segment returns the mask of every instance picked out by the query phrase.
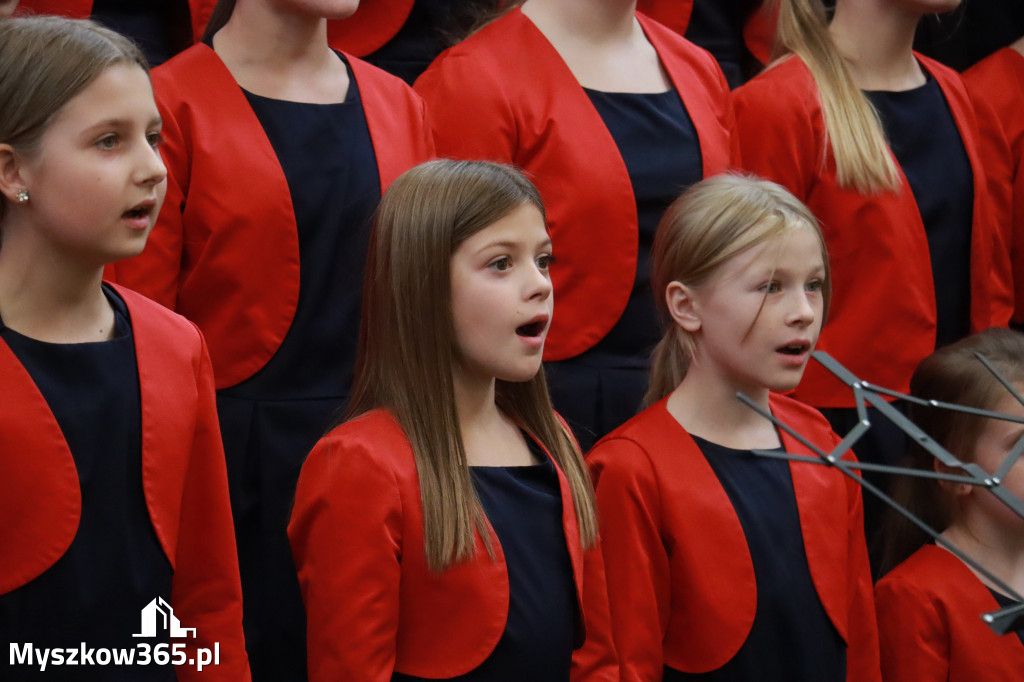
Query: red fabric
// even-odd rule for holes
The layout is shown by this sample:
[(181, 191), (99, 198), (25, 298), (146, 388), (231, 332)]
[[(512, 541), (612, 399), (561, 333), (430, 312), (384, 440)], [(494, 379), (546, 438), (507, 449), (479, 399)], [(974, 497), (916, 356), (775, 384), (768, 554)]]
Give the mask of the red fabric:
[(335, 48), (362, 57), (372, 53), (382, 47), (395, 36), (405, 23), (413, 7), (414, 0), (360, 0), (358, 8), (354, 15), (347, 19), (328, 21), (328, 29), (329, 43)]
[[(749, 17), (743, 32), (745, 42), (751, 53), (763, 64), (767, 64), (771, 58), (779, 10), (778, 3), (768, 3)], [(693, 0), (637, 0), (637, 10), (668, 27), (680, 35), (685, 35), (693, 9)]]
[(1015, 633), (998, 636), (980, 619), (981, 614), (997, 610), (999, 605), (989, 591), (967, 567), (951, 553), (934, 545), (926, 545), (884, 577), (876, 587), (876, 596), (883, 671), (886, 682), (976, 682), (1020, 682), (1024, 668), (1024, 646)]
[[(614, 140), (587, 96), (554, 48), (526, 16), (516, 9), (440, 55), (414, 85), (427, 102), (439, 155), (457, 158), (487, 159), (514, 164), (524, 170), (542, 193), (557, 261), (550, 270), (557, 294), (554, 319), (545, 344), (545, 361), (574, 357), (596, 344), (613, 326), (625, 308), (635, 279), (638, 242), (636, 203), (628, 173)], [(730, 167), (732, 114), (727, 85), (712, 56), (642, 15), (637, 17), (691, 116), (699, 137), (705, 176), (719, 173)]]
[[(793, 56), (766, 71), (733, 93), (745, 169), (784, 185), (810, 208), (820, 221), (829, 253), (833, 293), (829, 316), (817, 346), (828, 352), (863, 380), (907, 393), (910, 377), (918, 362), (935, 349), (936, 315), (933, 282), (927, 240), (918, 208), (901, 172), (903, 191), (866, 195), (837, 185), (834, 160), (826, 142), (817, 89), (805, 64)], [(1006, 326), (1012, 306), (992, 279), (992, 272), (1006, 273), (1010, 269), (988, 195), (974, 109), (956, 72), (919, 55), (919, 61), (938, 83), (952, 111), (974, 173), (974, 214), (971, 255), (971, 329), (976, 332), (994, 325)], [(811, 363), (793, 397), (819, 407), (853, 407), (853, 393), (816, 363)]]
[[(195, 647), (211, 648), (219, 642), (221, 663), (200, 673), (190, 665), (177, 669), (179, 680), (249, 680), (249, 672), (241, 625), (242, 605), (225, 463), (217, 418), (211, 366), (202, 337), (195, 326), (139, 295), (117, 287), (129, 310), (134, 334), (141, 396), (142, 484), (153, 527), (173, 569), (170, 603), (185, 627), (196, 628), (196, 638), (185, 640), (189, 657), (195, 659)], [(7, 401), (0, 413), (0, 522), (0, 592), (9, 592), (42, 574), (67, 550), (77, 530), (81, 509), (80, 489), (74, 461), (56, 420), (38, 389), (6, 344), (0, 343), (0, 379)]]
[[(335, 429), (319, 442), (305, 461), (299, 480), (289, 534), (306, 606), (309, 677), (311, 682), (342, 680), (388, 681), (394, 671), (429, 678), (450, 678), (477, 668), (493, 650), (506, 626), (509, 595), (508, 577), (498, 537), (489, 531), (496, 556), (492, 561), (478, 535), (476, 558), (453, 565), (441, 573), (432, 573), (426, 566), (419, 485), (412, 450), (399, 424), (387, 412), (374, 411)], [(559, 470), (564, 529), (576, 583), (577, 598), (600, 609), (604, 585), (600, 550), (581, 551), (572, 498), (564, 474)], [(617, 680), (617, 667), (609, 635), (597, 628), (587, 628), (587, 643), (574, 655), (572, 680)], [(607, 613), (584, 614), (586, 623), (606, 623)]]
[[(982, 135), (989, 137), (1002, 133), (1009, 148), (1010, 156), (1005, 171), (1009, 177), (996, 175), (997, 181), (1010, 184), (1011, 190), (1009, 218), (1003, 220), (1004, 240), (1011, 253), (1015, 307), (1013, 321), (1024, 325), (1024, 171), (1022, 167), (1024, 163), (1024, 56), (1008, 47), (981, 61), (962, 76), (976, 103), (984, 102), (993, 110), (999, 124), (997, 132), (994, 126), (982, 126)], [(1001, 168), (997, 159), (986, 157), (986, 168), (991, 170)]]
[[(93, 0), (21, 0), (14, 14), (49, 14), (82, 19), (89, 18), (92, 12)], [(189, 5), (193, 36), (194, 41), (199, 40), (217, 0), (189, 0)]]
[[(238, 85), (213, 50), (199, 43), (152, 72), (157, 103), (164, 120), (162, 153), (169, 172), (167, 196), (156, 225), (141, 256), (117, 263), (113, 269), (116, 280), (145, 294), (197, 323), (208, 340), (218, 389), (237, 384), (262, 368), (278, 349), (292, 323), (299, 295), (299, 254), (298, 235), (287, 182), (273, 148)], [(353, 57), (348, 57), (359, 88), (378, 165), (382, 192), (405, 170), (434, 156), (422, 102), (405, 83)]]
[[(619, 655), (623, 682), (660, 681), (664, 664), (687, 673), (703, 673), (718, 669), (736, 655), (749, 633), (756, 609), (756, 586), (752, 562), (740, 523), (727, 494), (695, 443), (667, 410), (664, 399), (601, 440), (587, 456), (596, 487), (615, 645)], [(850, 682), (880, 681), (877, 635), (859, 486), (837, 470), (820, 465), (790, 463), (793, 483), (811, 578), (827, 614), (848, 645), (847, 678)], [(771, 412), (826, 452), (840, 441), (819, 413), (789, 398), (772, 395)], [(782, 441), (787, 453), (810, 454), (808, 449), (783, 432)]]

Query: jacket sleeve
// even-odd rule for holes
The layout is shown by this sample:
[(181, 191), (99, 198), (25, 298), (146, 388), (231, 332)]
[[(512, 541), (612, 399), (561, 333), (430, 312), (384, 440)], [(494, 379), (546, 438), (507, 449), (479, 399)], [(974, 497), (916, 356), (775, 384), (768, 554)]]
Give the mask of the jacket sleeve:
[(414, 88), (424, 99), (437, 153), (439, 157), (514, 163), (518, 144), (516, 120), (505, 87), (498, 78), (471, 56), (460, 53), (443, 53), (416, 81)]
[(733, 102), (736, 120), (735, 135), (739, 140), (742, 169), (784, 186), (799, 199), (806, 202), (816, 180), (821, 173), (825, 151), (820, 126), (815, 125), (812, 112), (797, 93), (779, 92), (773, 80), (761, 77), (755, 79), (733, 92)]
[(571, 674), (570, 678), (571, 682), (616, 682), (620, 679), (618, 664), (611, 627), (604, 562), (600, 545), (584, 551), (583, 602), (583, 610), (586, 639), (582, 647), (573, 653)]
[(196, 629), (196, 638), (185, 639), (187, 656), (196, 659), (195, 648), (220, 648), (220, 664), (199, 671), (189, 665), (176, 667), (180, 682), (205, 681), (240, 682), (250, 680), (250, 675), (242, 628), (242, 597), (227, 479), (226, 465), (216, 409), (212, 368), (205, 344), (196, 328), (201, 345), (196, 369), (198, 392), (197, 420), (183, 490), (171, 596), (172, 605), (182, 622)]
[(885, 682), (946, 682), (949, 678), (950, 665), (949, 636), (942, 617), (930, 598), (905, 581), (893, 579), (891, 574), (881, 580), (876, 587), (876, 596), (879, 628), (881, 639), (881, 665)]
[(335, 432), (320, 440), (307, 459), (300, 474), (292, 517), (288, 531), (307, 614), (307, 653), (309, 682), (333, 682), (339, 680), (359, 680), (363, 682), (389, 682), (394, 670), (399, 609), (401, 534), (402, 513), (400, 495), (395, 474), (363, 445), (348, 443)]
[(137, 256), (113, 264), (111, 279), (146, 296), (172, 310), (176, 309), (177, 298), (182, 268), (184, 240), (184, 214), (189, 172), (189, 161), (184, 133), (172, 112), (157, 92), (157, 102), (163, 122), (161, 155), (167, 168), (167, 189), (165, 199), (154, 227), (148, 238), (143, 252)]
[(614, 642), (619, 657), (621, 678), (624, 682), (657, 682), (663, 678), (663, 640), (670, 608), (669, 561), (660, 526), (660, 496), (653, 468), (646, 454), (633, 442), (623, 439), (611, 439), (598, 444), (587, 457), (595, 484), (602, 534), (602, 547), (607, 575), (608, 597)]
[[(879, 640), (873, 591), (873, 585), (864, 529), (863, 494), (860, 484), (844, 475), (847, 498), (848, 522), (847, 534), (848, 538), (848, 631), (849, 635), (847, 669), (847, 681), (852, 682), (880, 681)], [(856, 456), (849, 450), (842, 459), (856, 462)], [(840, 439), (833, 434), (836, 445)]]

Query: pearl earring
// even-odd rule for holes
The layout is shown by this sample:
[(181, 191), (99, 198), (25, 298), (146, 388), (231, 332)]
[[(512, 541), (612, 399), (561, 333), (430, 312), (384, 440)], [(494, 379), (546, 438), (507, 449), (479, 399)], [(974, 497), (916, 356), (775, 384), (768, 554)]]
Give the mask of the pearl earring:
[(16, 199), (18, 203), (23, 204), (28, 202), (30, 197), (27, 190), (21, 189), (23, 190), (18, 191), (16, 195)]

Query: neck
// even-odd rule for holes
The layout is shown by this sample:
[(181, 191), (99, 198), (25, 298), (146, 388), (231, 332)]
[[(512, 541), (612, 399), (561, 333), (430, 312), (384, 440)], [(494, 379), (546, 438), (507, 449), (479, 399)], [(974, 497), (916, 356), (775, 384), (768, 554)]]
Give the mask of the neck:
[(709, 369), (708, 365), (695, 359), (683, 380), (670, 396), (668, 402), (668, 411), (688, 432), (720, 445), (737, 449), (768, 448), (778, 447), (780, 443), (774, 425), (738, 399), (735, 394), (740, 390), (765, 410), (769, 410), (768, 389), (761, 387), (740, 389)]
[(562, 33), (570, 33), (588, 42), (601, 42), (631, 39), (638, 28), (635, 21), (636, 0), (528, 0), (523, 4), (522, 11), (547, 33), (547, 29)]
[(43, 248), (33, 240), (22, 238), (28, 232), (4, 229), (4, 245), (0, 250), (0, 316), (7, 327), (30, 338), (53, 343), (75, 343), (110, 339), (113, 328), (113, 312), (101, 289), (103, 266), (85, 267)]
[(921, 15), (888, 0), (847, 0), (838, 3), (829, 31), (839, 51), (847, 61), (855, 82), (860, 89), (897, 91), (911, 89), (924, 84), (925, 76), (913, 54), (913, 42), (915, 30)]
[[(1004, 526), (996, 527), (988, 518), (980, 513), (974, 514), (966, 513), (961, 515), (942, 533), (943, 537), (976, 560), (990, 572), (1019, 594), (1024, 594), (1024, 527), (1021, 520), (1015, 520), (1014, 531), (1008, 532)], [(995, 588), (981, 575), (977, 576), (988, 586)], [(982, 491), (975, 491), (981, 494), (988, 494)]]
[(215, 37), (216, 51), (227, 61), (250, 67), (257, 66), (270, 69), (281, 68), (290, 68), (303, 63), (318, 65), (330, 54), (327, 38), (326, 19), (283, 9), (261, 2), (239, 2), (228, 21)]

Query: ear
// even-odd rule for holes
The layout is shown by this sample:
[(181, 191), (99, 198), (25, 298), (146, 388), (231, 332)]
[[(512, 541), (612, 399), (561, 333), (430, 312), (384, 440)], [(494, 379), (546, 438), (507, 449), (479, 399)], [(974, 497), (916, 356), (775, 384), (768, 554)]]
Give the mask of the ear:
[(677, 281), (672, 281), (666, 288), (665, 296), (668, 311), (674, 322), (684, 330), (690, 333), (696, 333), (701, 327), (701, 322), (698, 312), (693, 290), (689, 287)]
[[(973, 493), (975, 487), (971, 484), (940, 480), (939, 483), (945, 492), (955, 498), (963, 498)], [(946, 465), (937, 458), (933, 460), (933, 468), (935, 472), (945, 475), (965, 475), (961, 469), (951, 467)]]
[(0, 192), (12, 203), (17, 203), (16, 196), (19, 191), (29, 189), (23, 176), (22, 167), (25, 158), (8, 144), (0, 144)]

